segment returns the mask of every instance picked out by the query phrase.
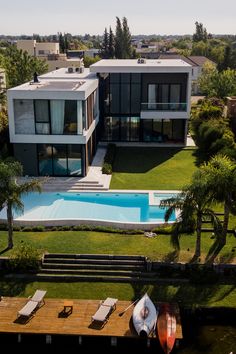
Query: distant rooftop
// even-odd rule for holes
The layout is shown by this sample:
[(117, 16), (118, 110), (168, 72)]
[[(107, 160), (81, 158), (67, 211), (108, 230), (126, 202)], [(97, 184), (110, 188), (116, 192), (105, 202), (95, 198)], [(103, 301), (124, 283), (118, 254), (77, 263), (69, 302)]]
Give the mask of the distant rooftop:
[(187, 72), (190, 70), (191, 66), (184, 61), (179, 59), (144, 59), (142, 63), (137, 59), (103, 59), (90, 66), (91, 72), (103, 73), (108, 72), (162, 72), (166, 70), (171, 71), (183, 71)]

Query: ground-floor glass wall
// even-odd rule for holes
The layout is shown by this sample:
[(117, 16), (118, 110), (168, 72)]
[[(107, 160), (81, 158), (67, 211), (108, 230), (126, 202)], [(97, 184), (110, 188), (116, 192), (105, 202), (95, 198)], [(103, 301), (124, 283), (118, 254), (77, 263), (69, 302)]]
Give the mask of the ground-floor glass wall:
[(182, 119), (140, 119), (140, 117), (116, 117), (118, 116), (110, 117), (104, 117), (102, 133), (102, 140), (107, 141), (128, 141), (133, 142), (137, 141), (150, 142), (167, 143), (165, 142), (174, 143), (184, 143), (185, 137), (185, 132), (186, 120)]
[(73, 144), (37, 144), (38, 166), (38, 171), (39, 175), (44, 176), (79, 176), (83, 175), (83, 145)]

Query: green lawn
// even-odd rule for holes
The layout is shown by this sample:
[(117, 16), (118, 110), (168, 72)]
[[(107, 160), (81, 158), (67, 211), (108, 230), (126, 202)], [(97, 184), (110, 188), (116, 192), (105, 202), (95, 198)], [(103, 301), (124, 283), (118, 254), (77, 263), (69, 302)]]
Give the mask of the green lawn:
[(0, 279), (0, 291), (3, 296), (26, 297), (32, 295), (36, 289), (43, 289), (47, 290), (47, 298), (98, 299), (103, 299), (109, 296), (118, 298), (120, 300), (133, 300), (138, 298), (147, 291), (154, 301), (165, 301), (174, 302), (178, 301), (185, 306), (199, 305), (204, 306), (217, 306), (236, 307), (236, 288), (235, 284), (225, 285), (226, 284), (202, 285), (185, 284), (167, 285), (162, 285), (158, 284), (154, 285), (101, 283), (71, 282), (73, 283), (63, 282), (32, 282), (21, 280), (19, 281), (15, 280), (13, 281)]
[(180, 190), (185, 184), (189, 182), (192, 175), (196, 168), (196, 164), (195, 149), (162, 148), (158, 148), (150, 147), (146, 148), (130, 147), (117, 147), (116, 157), (114, 162), (112, 178), (110, 186), (111, 189), (121, 189), (166, 190)]
[[(181, 250), (178, 259), (174, 258), (172, 246), (170, 244), (170, 235), (159, 235), (154, 238), (148, 238), (143, 235), (132, 235), (104, 233), (100, 232), (78, 231), (52, 231), (50, 232), (14, 232), (14, 240), (15, 246), (20, 245), (22, 241), (35, 247), (43, 252), (74, 253), (109, 254), (117, 254), (144, 255), (153, 260), (178, 261), (189, 262), (193, 255), (195, 244), (195, 235), (183, 235), (181, 238)], [(228, 236), (227, 244), (221, 252), (217, 261), (224, 262), (236, 262), (236, 239), (232, 234)], [(212, 244), (211, 233), (203, 233), (202, 242), (202, 252), (203, 260)], [(13, 251), (1, 253), (7, 247), (7, 232), (1, 230), (0, 235), (0, 253), (5, 256), (10, 254)]]

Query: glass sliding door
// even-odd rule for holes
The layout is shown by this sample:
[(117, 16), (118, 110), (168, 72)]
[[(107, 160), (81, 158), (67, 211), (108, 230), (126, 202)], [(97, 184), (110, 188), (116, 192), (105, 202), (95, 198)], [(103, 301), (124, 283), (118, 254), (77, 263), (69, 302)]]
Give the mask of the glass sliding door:
[(170, 87), (170, 109), (173, 110), (179, 110), (180, 108), (180, 104), (181, 85), (179, 84), (171, 84)]
[(67, 175), (67, 145), (60, 144), (56, 144), (52, 146), (53, 152), (53, 167), (54, 175), (59, 176), (63, 176)]
[(39, 175), (44, 176), (49, 176), (53, 175), (52, 158), (52, 147), (51, 145), (43, 144), (38, 144), (38, 165)]
[(129, 141), (130, 139), (130, 118), (128, 117), (121, 117), (120, 120), (120, 140), (123, 141)]
[(82, 164), (81, 145), (74, 145), (70, 144), (72, 145), (68, 145), (68, 174), (73, 176), (77, 176), (82, 174)]
[(158, 85), (154, 84), (149, 84), (148, 87), (148, 107), (146, 107), (150, 110), (155, 110), (156, 108), (157, 97), (158, 91)]
[(140, 122), (140, 118), (138, 117), (131, 117), (130, 120), (130, 141), (139, 141)]

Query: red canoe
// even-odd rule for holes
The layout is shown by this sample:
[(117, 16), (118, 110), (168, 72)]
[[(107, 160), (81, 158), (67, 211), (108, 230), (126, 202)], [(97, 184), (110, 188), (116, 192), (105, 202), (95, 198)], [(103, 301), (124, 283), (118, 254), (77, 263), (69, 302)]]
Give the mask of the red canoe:
[(165, 354), (170, 354), (174, 346), (175, 341), (176, 329), (176, 318), (173, 312), (170, 304), (163, 304), (160, 306), (160, 310), (159, 315), (157, 319), (157, 335), (159, 339), (161, 345)]

